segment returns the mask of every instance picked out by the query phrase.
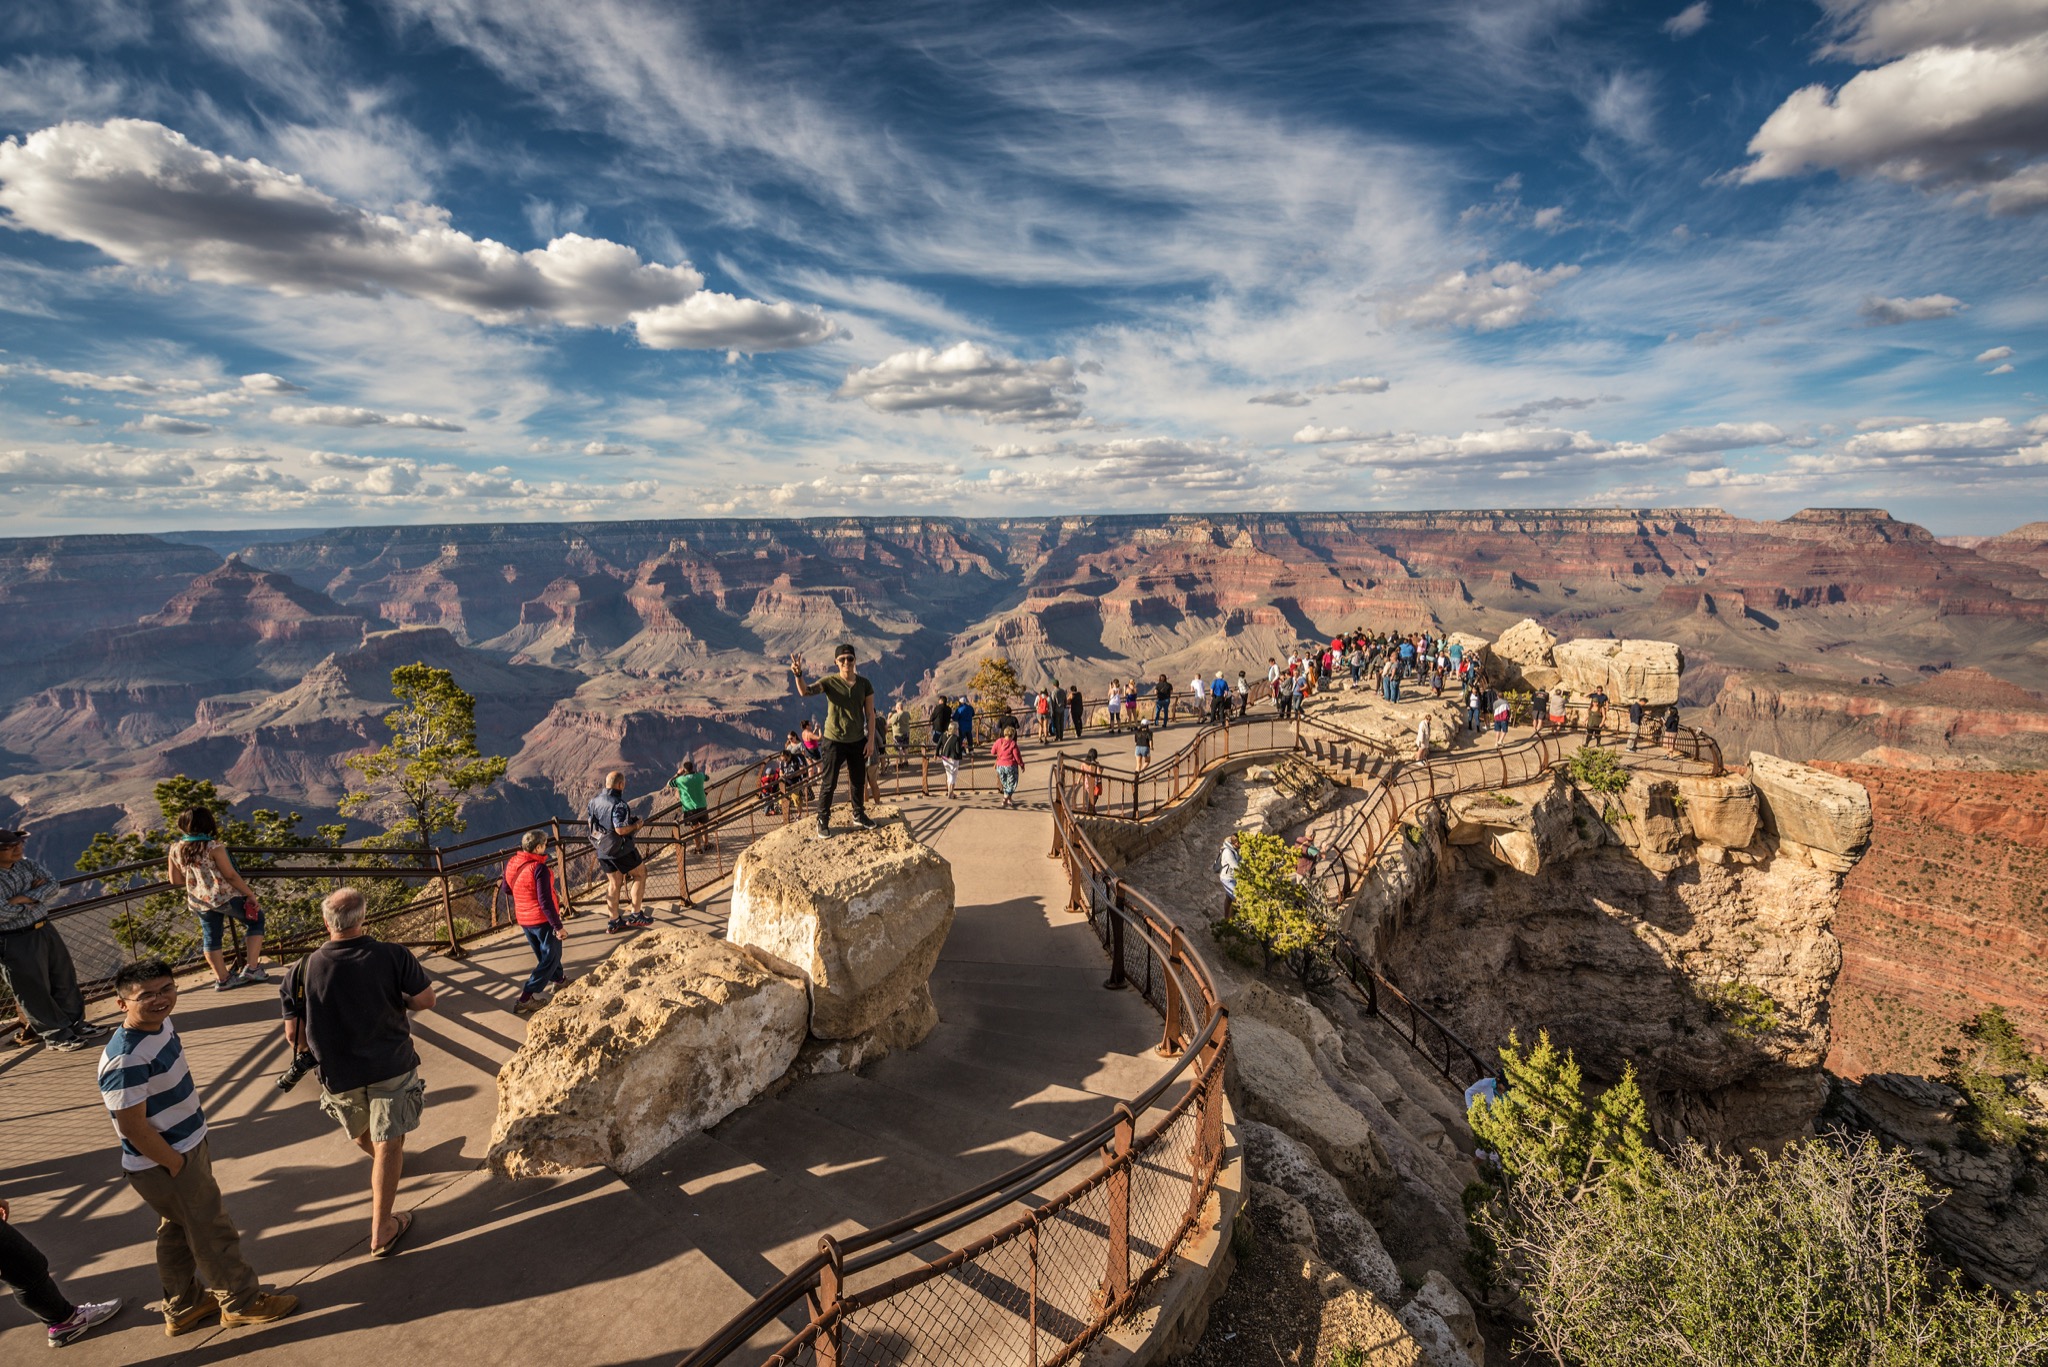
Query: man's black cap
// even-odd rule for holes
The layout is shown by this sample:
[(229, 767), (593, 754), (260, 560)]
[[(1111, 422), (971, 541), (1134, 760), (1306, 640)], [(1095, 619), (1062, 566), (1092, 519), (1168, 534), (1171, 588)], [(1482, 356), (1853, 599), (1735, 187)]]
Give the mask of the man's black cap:
[(9, 846), (24, 843), (26, 836), (26, 831), (16, 830), (0, 829), (0, 846)]

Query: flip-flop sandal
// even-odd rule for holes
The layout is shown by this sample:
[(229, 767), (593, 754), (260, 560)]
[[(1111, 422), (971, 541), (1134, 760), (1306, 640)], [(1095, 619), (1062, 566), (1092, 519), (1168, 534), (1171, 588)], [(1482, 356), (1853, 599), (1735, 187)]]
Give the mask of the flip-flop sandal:
[(398, 1231), (391, 1240), (380, 1246), (373, 1247), (370, 1252), (373, 1258), (387, 1258), (393, 1255), (407, 1236), (414, 1223), (414, 1213), (404, 1212), (394, 1216), (399, 1225)]

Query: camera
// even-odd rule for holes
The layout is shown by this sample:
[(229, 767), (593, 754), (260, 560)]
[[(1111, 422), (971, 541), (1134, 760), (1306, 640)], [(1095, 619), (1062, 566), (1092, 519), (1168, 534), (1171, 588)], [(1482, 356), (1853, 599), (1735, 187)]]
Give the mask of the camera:
[(310, 1051), (299, 1051), (295, 1055), (288, 1069), (276, 1079), (276, 1086), (280, 1092), (289, 1092), (310, 1072), (317, 1066), (317, 1058)]

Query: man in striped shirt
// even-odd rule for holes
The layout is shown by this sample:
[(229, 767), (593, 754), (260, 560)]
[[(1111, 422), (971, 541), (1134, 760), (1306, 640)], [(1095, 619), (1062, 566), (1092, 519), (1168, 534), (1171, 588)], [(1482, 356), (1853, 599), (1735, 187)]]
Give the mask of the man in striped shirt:
[(156, 1255), (164, 1296), (165, 1333), (174, 1337), (200, 1327), (218, 1310), (222, 1327), (264, 1323), (283, 1318), (298, 1308), (296, 1296), (263, 1291), (240, 1251), (240, 1234), (226, 1212), (211, 1167), (206, 1123), (176, 1031), (169, 1020), (178, 991), (171, 967), (157, 958), (124, 965), (114, 980), (124, 1019), (107, 1043), (98, 1075), (102, 1097), (121, 1139), (122, 1165), (130, 1185), (159, 1218)]

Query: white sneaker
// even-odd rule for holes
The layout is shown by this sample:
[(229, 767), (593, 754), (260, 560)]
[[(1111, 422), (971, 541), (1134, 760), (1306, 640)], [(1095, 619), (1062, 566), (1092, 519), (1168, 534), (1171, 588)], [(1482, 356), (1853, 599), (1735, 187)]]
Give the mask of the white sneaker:
[(71, 1318), (60, 1324), (48, 1326), (47, 1337), (50, 1348), (60, 1348), (82, 1336), (92, 1328), (113, 1317), (122, 1307), (123, 1301), (117, 1298), (106, 1302), (77, 1304)]

